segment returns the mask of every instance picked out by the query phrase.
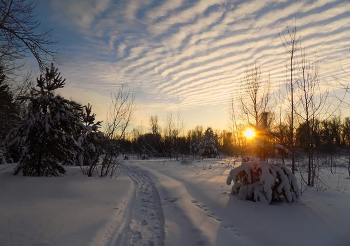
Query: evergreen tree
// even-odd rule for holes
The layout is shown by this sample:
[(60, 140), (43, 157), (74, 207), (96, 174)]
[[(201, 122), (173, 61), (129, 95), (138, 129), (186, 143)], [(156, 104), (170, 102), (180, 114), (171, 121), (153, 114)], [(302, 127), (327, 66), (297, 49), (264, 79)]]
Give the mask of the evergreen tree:
[(191, 140), (190, 139), (190, 144), (189, 149), (190, 147), (190, 153), (194, 156), (198, 154), (199, 152), (199, 142), (196, 136), (193, 136)]
[(85, 128), (79, 135), (78, 140), (78, 144), (84, 151), (78, 154), (78, 161), (84, 173), (90, 177), (91, 177), (96, 170), (97, 166), (99, 162), (99, 158), (104, 152), (102, 146), (106, 139), (103, 134), (99, 129), (101, 126), (101, 121), (95, 122), (95, 117), (96, 115), (92, 113), (92, 106), (89, 104), (83, 108), (82, 117)]
[(205, 132), (203, 138), (199, 144), (198, 148), (199, 150), (199, 154), (204, 157), (212, 157), (217, 155), (218, 153), (217, 145), (218, 141), (217, 140), (217, 136), (215, 136), (213, 131), (211, 127), (208, 127)]
[(83, 151), (74, 139), (74, 135), (85, 131), (85, 127), (82, 121), (82, 106), (74, 101), (67, 100), (58, 95), (54, 95), (55, 90), (64, 87), (65, 83), (57, 69), (52, 64), (50, 68), (46, 68), (46, 73), (40, 76), (37, 80), (37, 88), (33, 88), (29, 96), (25, 96), (19, 97), (19, 100), (28, 102), (27, 112), (23, 115), (18, 123), (9, 133), (8, 138), (12, 140), (8, 145), (16, 145), (21, 151), (21, 158), (15, 170), (14, 175), (18, 174), (20, 170), (23, 170), (23, 175), (48, 176), (58, 176), (67, 172), (58, 162), (74, 162), (77, 154)]
[(12, 127), (16, 120), (19, 113), (19, 108), (17, 103), (16, 103), (12, 94), (10, 91), (9, 87), (5, 82), (6, 77), (3, 72), (3, 69), (0, 65), (0, 143), (4, 140), (9, 131)]

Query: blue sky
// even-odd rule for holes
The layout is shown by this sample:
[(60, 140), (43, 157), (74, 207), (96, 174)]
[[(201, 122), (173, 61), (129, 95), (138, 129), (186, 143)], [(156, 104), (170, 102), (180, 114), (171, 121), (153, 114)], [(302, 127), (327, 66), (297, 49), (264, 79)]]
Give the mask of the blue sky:
[[(241, 89), (240, 82), (248, 65), (255, 62), (260, 65), (263, 77), (270, 73), (272, 92), (277, 90), (285, 82), (286, 64), (288, 57), (281, 42), (279, 35), (295, 18), (299, 34), (302, 38), (302, 44), (313, 57), (316, 51), (320, 62), (320, 80), (332, 83), (331, 89), (337, 88), (332, 76), (342, 76), (341, 63), (346, 71), (350, 70), (350, 0), (305, 0), (301, 1), (275, 0), (232, 1), (228, 0), (52, 0), (39, 0), (37, 10), (43, 27), (52, 28), (53, 39), (60, 42), (52, 47), (58, 50), (58, 65), (63, 77), (67, 78), (67, 84), (60, 94), (85, 104), (92, 104), (99, 120), (104, 120), (109, 103), (110, 95), (122, 86), (134, 92), (139, 105), (134, 122), (148, 127), (148, 120), (151, 115), (158, 115), (161, 123), (165, 123), (167, 114), (180, 112), (188, 130), (198, 125), (211, 126), (216, 129), (227, 129), (229, 116), (228, 109), (231, 96), (238, 96)], [(33, 72), (37, 71), (33, 62), (32, 66)]]

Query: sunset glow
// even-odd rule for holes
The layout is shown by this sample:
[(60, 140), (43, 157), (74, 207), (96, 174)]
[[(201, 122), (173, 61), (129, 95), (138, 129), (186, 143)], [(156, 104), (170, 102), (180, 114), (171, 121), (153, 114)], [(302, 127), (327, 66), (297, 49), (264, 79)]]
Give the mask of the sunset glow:
[(245, 136), (250, 139), (251, 137), (252, 139), (255, 135), (254, 131), (253, 130), (249, 128), (250, 129), (247, 129), (246, 133), (245, 131)]

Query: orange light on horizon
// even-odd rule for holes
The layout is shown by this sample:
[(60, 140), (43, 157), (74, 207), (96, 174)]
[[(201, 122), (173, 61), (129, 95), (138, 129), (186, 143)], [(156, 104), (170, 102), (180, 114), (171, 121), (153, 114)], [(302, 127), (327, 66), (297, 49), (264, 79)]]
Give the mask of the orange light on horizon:
[(254, 131), (251, 129), (249, 127), (245, 133), (245, 136), (250, 139), (251, 137), (252, 139), (255, 135)]

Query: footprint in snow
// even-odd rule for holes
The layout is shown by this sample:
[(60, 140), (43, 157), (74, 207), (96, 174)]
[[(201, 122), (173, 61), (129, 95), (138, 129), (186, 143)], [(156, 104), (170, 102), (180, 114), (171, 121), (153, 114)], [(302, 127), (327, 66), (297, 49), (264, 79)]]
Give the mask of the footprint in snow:
[[(197, 200), (191, 200), (191, 202), (197, 206), (197, 207), (206, 212), (208, 211), (208, 210), (207, 206), (203, 204), (199, 204)], [(221, 221), (221, 219), (217, 217), (216, 217), (215, 213), (208, 213), (207, 216), (212, 218), (219, 222)]]
[(131, 240), (133, 244), (134, 243), (142, 239), (142, 235), (141, 232), (137, 231), (134, 231), (132, 234)]
[(232, 231), (236, 236), (240, 236), (240, 234), (236, 228), (235, 226), (231, 225), (223, 225), (222, 227), (226, 229), (228, 229)]
[(150, 240), (145, 244), (142, 246), (155, 246), (154, 242)]
[(168, 205), (175, 202), (179, 200), (179, 198), (165, 198), (163, 202), (162, 201), (162, 205)]

